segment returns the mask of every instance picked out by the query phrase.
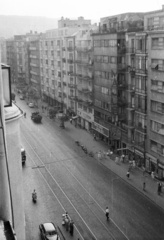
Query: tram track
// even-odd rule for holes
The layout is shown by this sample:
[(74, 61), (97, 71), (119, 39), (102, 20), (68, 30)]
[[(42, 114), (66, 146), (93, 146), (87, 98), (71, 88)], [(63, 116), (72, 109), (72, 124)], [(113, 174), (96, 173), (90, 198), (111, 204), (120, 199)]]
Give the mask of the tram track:
[[(51, 189), (55, 189), (55, 194), (58, 187), (63, 194), (65, 198), (70, 203), (71, 207), (69, 205), (69, 212), (73, 207), (75, 214), (71, 213), (75, 219), (76, 217), (76, 224), (77, 228), (82, 229), (82, 225), (85, 225), (84, 228), (88, 228), (89, 224), (93, 229), (99, 229), (101, 225), (105, 232), (107, 232), (108, 237), (104, 236), (99, 236), (100, 233), (94, 234), (90, 228), (88, 230), (92, 233), (92, 237), (85, 239), (114, 239), (112, 240), (119, 239), (128, 239), (120, 229), (119, 229), (112, 220), (112, 224), (108, 224), (104, 223), (104, 211), (102, 208), (95, 200), (77, 178), (64, 163), (70, 161), (74, 161), (78, 156), (74, 152), (69, 150), (71, 149), (66, 149), (67, 154), (68, 158), (65, 158), (65, 153), (60, 154), (62, 150), (61, 145), (58, 141), (56, 142), (54, 138), (50, 139), (55, 143), (59, 145), (57, 146), (58, 152), (51, 151), (51, 146), (49, 149), (49, 141), (44, 138), (44, 143), (47, 141), (44, 147), (43, 143), (38, 140), (36, 135), (32, 137), (27, 131), (23, 131), (24, 138), (29, 147), (29, 153), (32, 149), (33, 154), (32, 154), (31, 158), (36, 160), (34, 161), (36, 166), (44, 165), (44, 168), (39, 170), (44, 177), (48, 183), (51, 182)], [(72, 186), (66, 186), (66, 182), (63, 182), (64, 176), (66, 176), (66, 172), (69, 173), (66, 178), (69, 183), (72, 182)], [(63, 207), (68, 205), (63, 199), (58, 192), (59, 196), (55, 196), (61, 200)], [(91, 217), (88, 212), (92, 213), (92, 221), (90, 218), (90, 222), (88, 225), (86, 220), (84, 220), (87, 216)], [(116, 236), (113, 235), (111, 231), (111, 225), (114, 225), (112, 231), (114, 231)], [(77, 203), (82, 206), (80, 211), (77, 210), (79, 206), (78, 207)], [(56, 177), (58, 173), (57, 181), (54, 177), (54, 172)], [(43, 152), (45, 157), (46, 154), (46, 158), (41, 156)], [(33, 140), (35, 143), (34, 148), (32, 142)], [(42, 148), (41, 152), (37, 150)], [(55, 182), (56, 187), (53, 182), (51, 181)], [(81, 234), (84, 234), (83, 230)], [(42, 147), (40, 148), (38, 146), (38, 145)]]

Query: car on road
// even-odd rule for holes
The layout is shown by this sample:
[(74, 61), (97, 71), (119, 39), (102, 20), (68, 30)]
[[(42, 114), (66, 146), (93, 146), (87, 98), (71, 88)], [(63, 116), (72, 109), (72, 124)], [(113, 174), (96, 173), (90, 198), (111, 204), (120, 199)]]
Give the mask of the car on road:
[(56, 225), (55, 227), (54, 223), (50, 222), (51, 223), (43, 223), (39, 225), (39, 228), (42, 240), (60, 240), (60, 238), (57, 232)]
[(19, 100), (24, 100), (24, 96), (22, 95), (21, 94), (19, 98), (21, 99)]
[(29, 107), (32, 108), (34, 108), (34, 103), (29, 103)]
[(26, 152), (24, 148), (22, 146), (21, 148), (21, 153), (22, 165), (24, 165), (26, 161)]

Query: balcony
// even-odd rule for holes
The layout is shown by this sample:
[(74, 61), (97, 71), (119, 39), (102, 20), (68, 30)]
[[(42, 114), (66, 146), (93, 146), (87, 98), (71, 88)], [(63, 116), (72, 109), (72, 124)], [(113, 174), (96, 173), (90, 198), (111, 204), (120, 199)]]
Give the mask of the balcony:
[(129, 103), (127, 105), (127, 109), (131, 111), (134, 111), (135, 109), (135, 104)]
[(72, 95), (68, 95), (68, 98), (71, 100), (75, 100), (73, 101), (77, 100), (77, 96)]
[(74, 84), (68, 83), (68, 87), (71, 88), (76, 88), (76, 85)]
[(67, 51), (73, 51), (75, 49), (71, 46), (69, 47), (67, 47)]
[(90, 46), (86, 46), (88, 47), (76, 47), (76, 51), (79, 52), (87, 52), (92, 51), (92, 47)]
[(128, 84), (128, 89), (126, 89), (132, 93), (135, 93), (135, 86), (131, 84)]
[(131, 129), (135, 128), (135, 124), (133, 120), (127, 120), (127, 122), (126, 120), (124, 124), (129, 128), (133, 128)]
[(127, 103), (126, 99), (122, 98), (118, 98), (118, 106), (121, 107), (126, 107), (127, 105)]
[(73, 59), (67, 59), (67, 61), (69, 64), (73, 64)]
[(127, 48), (127, 53), (130, 53), (130, 55), (135, 55), (136, 50), (135, 50), (134, 46), (133, 48)]
[(74, 73), (73, 71), (68, 71), (67, 74), (72, 76)]
[(124, 82), (122, 83), (118, 83), (118, 88), (121, 89), (126, 89), (127, 88), (127, 84)]
[(138, 124), (135, 124), (135, 129), (145, 134), (147, 133), (147, 127), (146, 126), (142, 126), (142, 123), (139, 122)]
[(118, 49), (117, 50), (119, 55), (125, 54), (126, 52), (126, 47), (118, 47)]
[(119, 62), (117, 66), (119, 71), (124, 71), (122, 72), (126, 71), (126, 64), (120, 63)]
[(66, 58), (62, 58), (62, 62), (65, 63), (66, 63)]

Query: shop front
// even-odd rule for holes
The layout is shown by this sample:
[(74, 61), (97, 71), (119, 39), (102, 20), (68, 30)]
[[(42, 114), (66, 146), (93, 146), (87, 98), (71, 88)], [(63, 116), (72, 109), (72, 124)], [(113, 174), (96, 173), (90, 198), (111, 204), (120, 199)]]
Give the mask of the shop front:
[(96, 135), (96, 137), (97, 137), (108, 144), (109, 138), (109, 129), (108, 129), (101, 125), (95, 122), (92, 123), (92, 128), (94, 131)]
[(150, 154), (147, 153), (146, 156), (146, 171), (150, 173), (153, 172), (154, 172), (155, 177), (161, 180), (164, 179), (164, 165), (162, 164), (161, 164), (160, 160), (156, 158)]
[(77, 111), (78, 119), (78, 125), (83, 128), (89, 131), (92, 127), (93, 118), (93, 114), (83, 112), (79, 110)]

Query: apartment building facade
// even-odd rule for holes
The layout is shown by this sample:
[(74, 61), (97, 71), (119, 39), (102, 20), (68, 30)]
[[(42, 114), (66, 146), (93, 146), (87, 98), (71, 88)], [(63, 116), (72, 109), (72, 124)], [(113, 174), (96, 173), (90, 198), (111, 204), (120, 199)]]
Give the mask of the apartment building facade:
[(128, 89), (127, 74), (126, 45), (126, 32), (138, 31), (143, 28), (143, 15), (139, 13), (127, 13), (101, 19), (99, 30), (98, 32), (93, 34), (94, 52), (94, 110), (95, 108), (93, 128), (97, 133), (100, 138), (101, 138), (111, 146), (112, 150), (116, 150), (123, 149), (128, 150), (128, 145), (129, 137), (128, 126), (132, 124), (132, 122), (128, 121), (129, 118), (127, 90)]
[(76, 71), (76, 77), (77, 99), (77, 117), (78, 117), (77, 121), (78, 125), (85, 129), (90, 130), (91, 130), (93, 121), (94, 119), (93, 96), (93, 63), (94, 65), (93, 56), (93, 43), (91, 35), (92, 29), (87, 29), (89, 30), (80, 30), (76, 37), (76, 51), (75, 55)]
[(162, 6), (162, 9), (157, 11), (149, 12), (145, 15), (144, 20), (144, 25), (148, 40), (147, 45), (148, 43), (148, 70), (147, 99), (148, 97), (147, 108), (148, 115), (147, 122), (147, 148), (146, 169), (150, 171), (154, 171), (156, 175), (160, 178), (164, 178), (164, 123), (164, 119), (163, 115), (164, 111), (164, 54), (164, 6)]

